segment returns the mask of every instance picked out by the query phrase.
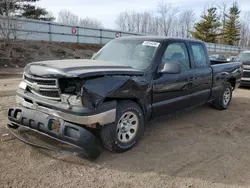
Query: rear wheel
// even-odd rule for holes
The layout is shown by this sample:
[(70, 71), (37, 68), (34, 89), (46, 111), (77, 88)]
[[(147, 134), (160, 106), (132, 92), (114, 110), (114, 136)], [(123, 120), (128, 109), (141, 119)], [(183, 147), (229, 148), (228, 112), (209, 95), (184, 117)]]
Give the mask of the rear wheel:
[(108, 125), (105, 125), (101, 130), (101, 139), (104, 147), (109, 150), (115, 152), (120, 152), (118, 153), (124, 152), (134, 147), (138, 142), (142, 135), (144, 131), (144, 117), (141, 108), (135, 103), (131, 101), (123, 101), (119, 103), (118, 102), (116, 120), (115, 122)]
[(224, 110), (228, 108), (231, 102), (232, 96), (232, 87), (230, 83), (226, 83), (222, 92), (221, 92), (219, 97), (213, 102), (213, 106), (215, 109)]

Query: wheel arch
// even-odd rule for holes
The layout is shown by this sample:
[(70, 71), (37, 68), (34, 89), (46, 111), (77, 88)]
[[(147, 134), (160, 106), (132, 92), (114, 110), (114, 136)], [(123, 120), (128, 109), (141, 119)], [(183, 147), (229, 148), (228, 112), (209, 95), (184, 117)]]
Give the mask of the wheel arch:
[(104, 101), (106, 101), (104, 102), (109, 101), (116, 100), (118, 103), (124, 101), (132, 101), (138, 105), (141, 109), (143, 113), (144, 117), (144, 120), (147, 121), (150, 119), (151, 115), (151, 111), (147, 110), (149, 109), (148, 106), (149, 105), (151, 106), (151, 104), (149, 104), (148, 105), (144, 103), (143, 102), (143, 101), (137, 98), (119, 98), (107, 97), (107, 99), (106, 97)]
[(233, 78), (230, 78), (226, 81), (231, 84), (232, 88), (232, 90), (234, 90), (236, 85), (236, 79), (232, 77)]

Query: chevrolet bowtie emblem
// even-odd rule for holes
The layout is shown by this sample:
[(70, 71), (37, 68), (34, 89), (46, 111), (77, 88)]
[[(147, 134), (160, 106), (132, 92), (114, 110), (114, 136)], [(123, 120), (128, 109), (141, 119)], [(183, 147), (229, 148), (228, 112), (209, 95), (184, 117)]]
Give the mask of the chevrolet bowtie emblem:
[(36, 90), (39, 90), (40, 88), (38, 84), (38, 83), (35, 82), (31, 84), (31, 87)]

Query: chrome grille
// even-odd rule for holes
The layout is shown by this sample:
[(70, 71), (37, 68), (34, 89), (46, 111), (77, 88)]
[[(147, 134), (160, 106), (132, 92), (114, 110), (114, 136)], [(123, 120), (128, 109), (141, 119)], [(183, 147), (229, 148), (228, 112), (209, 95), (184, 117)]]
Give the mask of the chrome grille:
[(243, 73), (243, 77), (245, 77), (250, 78), (250, 71), (244, 71)]
[(56, 100), (60, 100), (60, 90), (58, 82), (58, 80), (53, 78), (44, 78), (32, 76), (25, 74), (24, 77), (24, 81), (26, 82), (28, 86), (28, 90), (34, 94), (40, 97), (48, 99)]
[(50, 86), (56, 86), (56, 80), (45, 80), (37, 79), (25, 76), (24, 75), (25, 80), (26, 80), (31, 83), (38, 83), (36, 84), (47, 86), (47, 85)]

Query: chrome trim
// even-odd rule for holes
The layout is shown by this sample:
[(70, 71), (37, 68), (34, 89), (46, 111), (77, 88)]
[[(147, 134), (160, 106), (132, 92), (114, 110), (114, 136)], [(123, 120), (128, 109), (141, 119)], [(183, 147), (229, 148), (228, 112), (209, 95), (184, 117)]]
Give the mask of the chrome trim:
[(35, 91), (36, 90), (30, 89), (31, 92), (36, 95), (42, 98), (53, 100), (61, 100), (60, 95), (60, 91), (58, 90), (45, 90), (41, 89), (38, 91), (58, 91), (58, 93), (59, 97), (50, 97), (43, 95), (40, 94)]
[(38, 84), (39, 87), (44, 88), (53, 88), (57, 89), (59, 88), (59, 84), (58, 79), (52, 78), (42, 78), (29, 75), (26, 73), (24, 73), (23, 80), (31, 87), (32, 87), (32, 83), (25, 79), (25, 76), (35, 80), (46, 80), (55, 81), (55, 85), (42, 85)]
[[(54, 78), (43, 78), (32, 76), (26, 73), (24, 73), (23, 80), (27, 85), (30, 89), (31, 92), (36, 95), (42, 98), (53, 100), (60, 100), (61, 91), (59, 87), (58, 79)], [(36, 83), (35, 80), (44, 80), (55, 81), (55, 85), (47, 85), (35, 84), (39, 87), (37, 88), (35, 88), (33, 84)], [(57, 91), (59, 96), (60, 97), (51, 97), (43, 95), (38, 93), (38, 91)], [(27, 77), (31, 79), (34, 79), (34, 83), (28, 81), (28, 80), (24, 78)]]
[(250, 78), (246, 78), (242, 77), (241, 80), (246, 81), (250, 81)]
[(67, 121), (79, 124), (83, 124), (88, 125), (98, 123), (101, 125), (105, 125), (114, 122), (116, 118), (116, 109), (114, 109), (101, 113), (89, 116), (79, 116), (66, 113), (47, 108), (36, 104), (30, 103), (26, 101), (21, 97), (20, 96), (16, 96), (16, 102), (24, 107), (39, 111), (40, 112), (47, 114), (53, 117), (53, 116)]
[[(245, 69), (250, 69), (250, 65), (243, 65), (244, 70)], [(249, 70), (249, 71), (250, 71), (250, 70)]]

